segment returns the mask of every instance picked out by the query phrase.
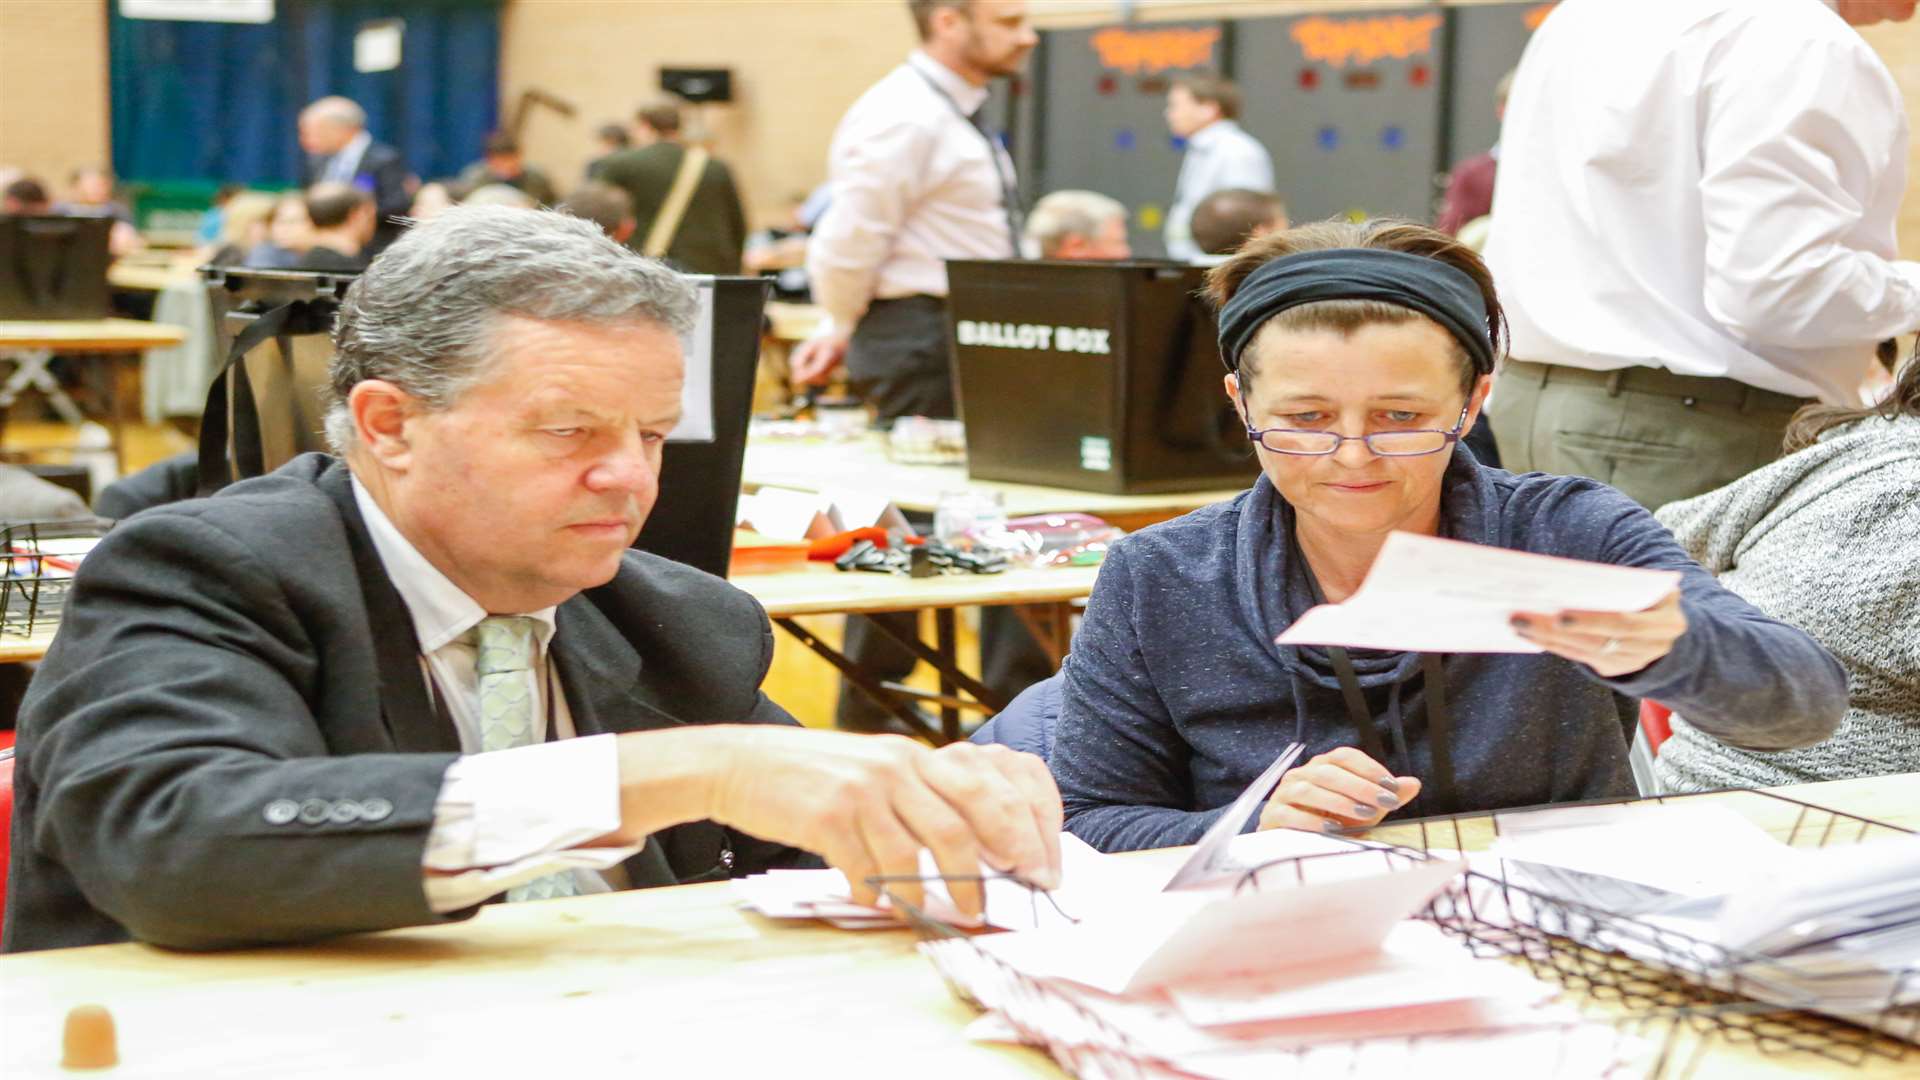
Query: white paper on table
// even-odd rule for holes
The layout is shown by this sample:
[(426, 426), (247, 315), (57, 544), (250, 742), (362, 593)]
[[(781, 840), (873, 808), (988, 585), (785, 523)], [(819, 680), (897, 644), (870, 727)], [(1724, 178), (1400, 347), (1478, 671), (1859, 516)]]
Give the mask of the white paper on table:
[(1201, 891), (1173, 891), (1137, 898), (1131, 905), (1117, 906), (1074, 926), (976, 937), (973, 944), (1030, 977), (1063, 979), (1110, 994), (1136, 993), (1175, 984), (1221, 980), (1375, 950), (1391, 928), (1419, 908), (1465, 868), (1460, 862), (1434, 862), (1364, 877), (1225, 895)]
[(1401, 532), (1391, 533), (1359, 589), (1343, 603), (1315, 606), (1275, 639), (1281, 645), (1315, 644), (1414, 652), (1457, 653), (1537, 653), (1544, 650), (1518, 635), (1507, 622), (1514, 613), (1577, 610), (1625, 612), (1642, 610), (1658, 602), (1679, 585), (1680, 573), (1566, 559)]
[(752, 494), (741, 496), (736, 512), (736, 526), (749, 529), (772, 539), (794, 541), (816, 539), (839, 532), (832, 517), (832, 502), (820, 494), (793, 489), (764, 486)]
[(1476, 959), (1466, 947), (1429, 923), (1403, 921), (1391, 929), (1376, 951), (1337, 957), (1228, 982), (1190, 984), (1171, 987), (1166, 991), (1175, 1008), (1192, 1024), (1211, 1027), (1382, 1010), (1407, 1010), (1417, 1006), (1474, 999), (1507, 999), (1533, 1004), (1558, 992), (1514, 966)]
[(1217, 1080), (1271, 1080), (1275, 1077), (1475, 1077), (1488, 1075), (1525, 1077), (1529, 1080), (1604, 1080), (1626, 1074), (1629, 1064), (1647, 1053), (1648, 1044), (1602, 1023), (1564, 1023), (1521, 1030), (1422, 1038), (1377, 1038), (1354, 1042), (1330, 1042), (1298, 1051), (1265, 1049), (1191, 1054), (1168, 1058), (1164, 1063), (1178, 1075)]
[(670, 442), (713, 442), (715, 438), (713, 370), (714, 305), (715, 285), (713, 277), (700, 276), (689, 279), (697, 288), (698, 306), (695, 324), (688, 334), (681, 336), (684, 365), (681, 420), (667, 437)]
[(1278, 783), (1281, 775), (1298, 759), (1305, 748), (1302, 743), (1292, 743), (1234, 800), (1205, 832), (1188, 859), (1173, 875), (1164, 888), (1168, 890), (1200, 888), (1236, 878), (1247, 869), (1232, 858), (1232, 843)]
[(1792, 850), (1736, 812), (1720, 805), (1670, 803), (1662, 806), (1622, 805), (1553, 809), (1500, 816), (1501, 836), (1490, 849), (1500, 859), (1541, 864), (1633, 882), (1689, 898), (1721, 895), (1740, 888), (1792, 856)]
[[(1068, 832), (1060, 835), (1062, 860), (1060, 888), (1043, 893), (981, 865), (986, 909), (984, 924), (1011, 931), (1063, 925), (1109, 912), (1124, 912), (1135, 898), (1155, 895), (1166, 873), (1150, 864), (1103, 854)], [(854, 903), (849, 883), (841, 870), (829, 869), (779, 870), (732, 880), (732, 888), (749, 907), (770, 918), (821, 919), (848, 929), (896, 925), (887, 896), (877, 906)], [(922, 849), (920, 871), (929, 880), (924, 910), (933, 918), (961, 925), (983, 925), (962, 919), (938, 878), (939, 870), (929, 851)]]

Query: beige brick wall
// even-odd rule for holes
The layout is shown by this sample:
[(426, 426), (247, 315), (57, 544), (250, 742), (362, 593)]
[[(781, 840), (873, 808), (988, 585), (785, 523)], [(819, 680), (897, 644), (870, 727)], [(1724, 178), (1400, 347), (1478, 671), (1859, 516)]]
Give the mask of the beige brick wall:
[(0, 166), (19, 167), (51, 184), (56, 192), (65, 185), (67, 173), (81, 165), (108, 164), (110, 137), (107, 43), (107, 0), (0, 0)]

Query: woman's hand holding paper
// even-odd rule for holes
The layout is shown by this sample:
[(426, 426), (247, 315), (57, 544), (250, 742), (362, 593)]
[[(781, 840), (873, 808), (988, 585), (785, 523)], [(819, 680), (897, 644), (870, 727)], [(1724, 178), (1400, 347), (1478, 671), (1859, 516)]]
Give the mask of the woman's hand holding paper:
[(1368, 827), (1377, 824), (1387, 813), (1408, 803), (1421, 791), (1418, 778), (1393, 776), (1390, 771), (1356, 748), (1343, 747), (1318, 756), (1284, 774), (1261, 814), (1259, 829), (1286, 828), (1321, 831)]
[(1548, 651), (1585, 665), (1603, 677), (1613, 678), (1638, 672), (1667, 655), (1688, 626), (1676, 589), (1651, 607), (1636, 612), (1564, 611), (1553, 613), (1518, 613), (1510, 621), (1516, 633)]

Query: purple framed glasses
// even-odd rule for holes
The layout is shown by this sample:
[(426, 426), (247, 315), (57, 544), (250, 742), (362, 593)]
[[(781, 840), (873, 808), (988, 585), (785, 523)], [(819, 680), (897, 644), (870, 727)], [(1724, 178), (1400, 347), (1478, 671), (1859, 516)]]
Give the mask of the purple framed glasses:
[(1349, 437), (1335, 432), (1282, 428), (1254, 429), (1243, 413), (1248, 438), (1275, 453), (1301, 456), (1323, 456), (1335, 454), (1346, 441), (1362, 441), (1373, 455), (1385, 457), (1405, 457), (1429, 455), (1443, 450), (1460, 440), (1470, 405), (1463, 407), (1455, 426), (1451, 430), (1424, 429), (1373, 433)]

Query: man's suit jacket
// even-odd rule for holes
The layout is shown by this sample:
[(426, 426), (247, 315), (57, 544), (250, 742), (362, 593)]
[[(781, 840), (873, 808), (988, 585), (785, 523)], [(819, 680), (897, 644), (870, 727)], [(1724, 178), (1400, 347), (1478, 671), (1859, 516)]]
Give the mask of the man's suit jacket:
[[(357, 167), (352, 183), (373, 197), (378, 215), (376, 233), (365, 254), (370, 258), (382, 251), (402, 234), (404, 227), (395, 218), (406, 216), (411, 211), (412, 196), (409, 190), (410, 172), (398, 150), (386, 144), (374, 142), (368, 146)], [(327, 167), (332, 159), (330, 155), (306, 157), (301, 182), (303, 188), (311, 186), (325, 176)]]
[[(744, 211), (729, 168), (717, 158), (710, 158), (696, 183), (692, 197), (678, 229), (664, 256), (675, 268), (694, 274), (739, 275), (747, 233)], [(678, 144), (664, 141), (610, 155), (598, 163), (597, 180), (623, 188), (630, 197), (637, 226), (628, 243), (634, 251), (641, 251), (651, 227), (665, 201), (687, 151)]]
[[(431, 708), (409, 615), (373, 549), (341, 462), (313, 453), (216, 496), (163, 506), (124, 521), (102, 541), (81, 568), (63, 625), (21, 708), (4, 945), (6, 952), (137, 939), (190, 950), (279, 942), (461, 919), (429, 910), (420, 865), (443, 772), (459, 753), (456, 731)], [(758, 689), (772, 656), (771, 628), (756, 601), (720, 580), (655, 556), (631, 551), (614, 580), (559, 604), (551, 655), (580, 735), (716, 723), (794, 723)], [(812, 857), (700, 821), (662, 830), (624, 865), (635, 886), (682, 883), (805, 863)]]

